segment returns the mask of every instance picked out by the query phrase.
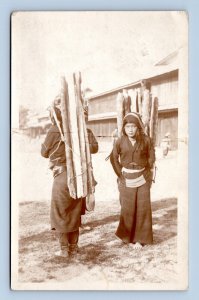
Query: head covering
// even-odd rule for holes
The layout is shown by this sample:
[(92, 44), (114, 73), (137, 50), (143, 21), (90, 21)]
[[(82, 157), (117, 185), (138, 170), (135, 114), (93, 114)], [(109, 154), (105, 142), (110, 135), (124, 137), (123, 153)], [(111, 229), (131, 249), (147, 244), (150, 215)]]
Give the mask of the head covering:
[(53, 101), (52, 105), (56, 107), (57, 106), (61, 104), (61, 98), (60, 94), (58, 94)]
[(144, 126), (141, 119), (140, 115), (137, 113), (131, 112), (127, 114), (123, 119), (123, 129), (124, 127), (127, 123), (132, 123), (136, 125), (140, 130), (144, 132)]

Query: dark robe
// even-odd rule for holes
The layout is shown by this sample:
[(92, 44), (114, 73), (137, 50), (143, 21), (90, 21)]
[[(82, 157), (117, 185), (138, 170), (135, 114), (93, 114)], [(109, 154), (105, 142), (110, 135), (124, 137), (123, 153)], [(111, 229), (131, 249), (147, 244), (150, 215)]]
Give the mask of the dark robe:
[[(66, 156), (65, 153), (65, 145), (63, 141), (61, 141), (61, 136), (58, 128), (56, 125), (52, 125), (48, 132), (44, 142), (41, 148), (41, 155), (46, 158), (49, 158), (50, 162), (50, 167), (52, 170), (56, 167), (64, 167), (62, 172), (58, 175), (54, 177), (53, 188), (52, 186), (51, 207), (50, 217), (51, 221), (51, 228), (57, 230), (58, 232), (65, 233), (77, 231), (81, 225), (81, 214), (85, 213), (85, 198), (78, 199), (74, 199), (70, 197), (69, 190), (67, 184)], [(87, 128), (88, 137), (90, 148), (91, 153), (96, 153), (98, 150), (98, 144), (91, 130)]]

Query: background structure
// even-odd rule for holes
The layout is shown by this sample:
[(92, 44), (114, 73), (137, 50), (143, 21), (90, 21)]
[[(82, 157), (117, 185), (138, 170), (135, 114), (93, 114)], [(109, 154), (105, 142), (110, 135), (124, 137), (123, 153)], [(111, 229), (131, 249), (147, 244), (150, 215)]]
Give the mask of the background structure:
[[(187, 105), (188, 100), (187, 87), (187, 16), (185, 12), (109, 12), (13, 12), (12, 17), (12, 83), (11, 87), (12, 97), (12, 251), (12, 287), (18, 289), (152, 289), (185, 289), (187, 285), (187, 209)], [(52, 175), (47, 169), (47, 161), (40, 157), (40, 148), (50, 124), (47, 114), (47, 108), (56, 95), (60, 92), (60, 74), (64, 73), (66, 77), (77, 69), (82, 72), (83, 91), (88, 107), (88, 125), (93, 131), (99, 143), (99, 153), (93, 156), (94, 173), (98, 184), (96, 188), (96, 210), (86, 218), (92, 229), (90, 233), (81, 233), (79, 244), (81, 249), (79, 258), (75, 262), (71, 261), (65, 265), (54, 257), (56, 244), (49, 230), (49, 216)], [(119, 218), (120, 207), (115, 176), (109, 162), (104, 161), (112, 149), (111, 135), (116, 125), (116, 104), (117, 92), (124, 90), (133, 92), (144, 78), (150, 85), (150, 90), (153, 96), (159, 98), (159, 128), (156, 146), (157, 165), (158, 169), (156, 183), (152, 189), (152, 197), (154, 246), (141, 252), (139, 257), (129, 249), (123, 249), (114, 236)], [(165, 160), (162, 153), (161, 140), (168, 131), (171, 138), (171, 145), (169, 153)], [(184, 204), (178, 207), (178, 201)], [(181, 180), (177, 179), (180, 172)], [(124, 263), (124, 256), (128, 262)]]

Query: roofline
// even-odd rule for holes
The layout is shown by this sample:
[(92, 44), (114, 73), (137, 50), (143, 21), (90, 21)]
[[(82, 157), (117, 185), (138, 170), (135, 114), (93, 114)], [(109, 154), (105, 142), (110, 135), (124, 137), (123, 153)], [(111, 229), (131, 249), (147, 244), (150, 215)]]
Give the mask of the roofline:
[(140, 82), (144, 79), (148, 80), (150, 79), (154, 79), (161, 76), (178, 71), (179, 68), (177, 67), (171, 70), (166, 72), (162, 72), (154, 76), (149, 77), (145, 77), (135, 82), (133, 82), (129, 84), (113, 89), (97, 94), (87, 98), (88, 100), (89, 101), (108, 94), (119, 91), (125, 89), (126, 89), (133, 86), (139, 86)]
[(176, 56), (179, 54), (179, 49), (178, 49), (174, 51), (159, 61), (155, 63), (155, 66), (159, 66), (164, 65), (167, 60)]

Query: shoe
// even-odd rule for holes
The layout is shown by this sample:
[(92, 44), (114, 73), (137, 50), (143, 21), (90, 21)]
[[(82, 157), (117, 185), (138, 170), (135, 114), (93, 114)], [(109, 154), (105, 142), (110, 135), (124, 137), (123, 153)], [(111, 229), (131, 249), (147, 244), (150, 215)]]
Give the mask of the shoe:
[(55, 256), (64, 257), (68, 257), (69, 255), (68, 251), (66, 250), (61, 250), (63, 249), (60, 250), (55, 252)]
[(135, 250), (140, 250), (144, 247), (143, 246), (141, 243), (137, 242), (135, 243), (130, 243), (129, 246), (133, 248)]
[(91, 226), (81, 225), (79, 229), (81, 230), (79, 231), (89, 231), (93, 228), (89, 227)]
[(69, 251), (68, 251), (70, 256), (72, 256), (76, 255), (79, 251), (78, 245), (76, 244), (70, 244), (69, 247)]

